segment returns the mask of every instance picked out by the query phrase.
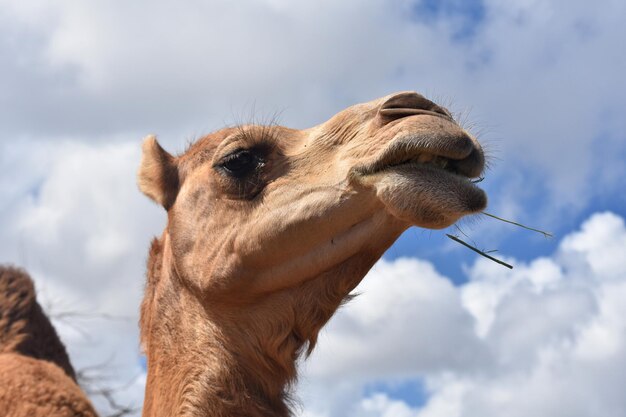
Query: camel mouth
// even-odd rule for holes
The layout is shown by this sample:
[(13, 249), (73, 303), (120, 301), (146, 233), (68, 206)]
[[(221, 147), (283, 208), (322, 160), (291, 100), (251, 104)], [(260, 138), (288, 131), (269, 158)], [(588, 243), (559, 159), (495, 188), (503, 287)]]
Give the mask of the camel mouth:
[(450, 174), (460, 176), (470, 180), (478, 176), (473, 174), (478, 171), (482, 171), (482, 167), (470, 166), (466, 164), (461, 164), (462, 160), (453, 159), (426, 152), (411, 155), (396, 161), (382, 162), (378, 164), (371, 173), (372, 174), (383, 171), (396, 169), (401, 167), (414, 168), (420, 168), (425, 167), (432, 168), (446, 172)]
[(370, 175), (400, 167), (409, 167), (418, 168), (423, 167), (434, 168), (446, 173), (462, 177), (469, 180), (479, 177), (484, 169), (484, 154), (479, 144), (463, 131), (461, 134), (445, 137), (424, 138), (407, 135), (393, 141), (374, 163), (359, 167), (358, 171), (364, 175)]
[(487, 197), (484, 191), (478, 187), (472, 179), (479, 177), (484, 168), (484, 155), (479, 143), (460, 128), (450, 124), (448, 129), (427, 134), (403, 132), (396, 136), (376, 158), (374, 162), (361, 165), (354, 170), (365, 182), (373, 185), (378, 196), (392, 215), (413, 225), (434, 229), (446, 228), (463, 216), (484, 210), (487, 204)]

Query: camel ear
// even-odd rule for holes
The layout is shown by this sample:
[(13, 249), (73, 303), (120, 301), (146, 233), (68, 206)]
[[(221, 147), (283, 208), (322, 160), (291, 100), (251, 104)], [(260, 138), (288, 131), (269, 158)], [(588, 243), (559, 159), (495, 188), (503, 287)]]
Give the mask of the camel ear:
[(138, 185), (141, 191), (147, 196), (162, 206), (167, 210), (173, 205), (179, 188), (179, 178), (176, 158), (162, 148), (154, 135), (149, 135), (144, 140), (142, 146), (142, 158), (138, 174)]

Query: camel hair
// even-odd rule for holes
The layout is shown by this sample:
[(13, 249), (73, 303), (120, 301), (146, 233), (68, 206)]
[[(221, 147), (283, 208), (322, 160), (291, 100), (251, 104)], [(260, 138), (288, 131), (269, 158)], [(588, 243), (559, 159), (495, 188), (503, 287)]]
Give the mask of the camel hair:
[(95, 417), (96, 414), (90, 402), (77, 384), (75, 373), (64, 347), (52, 325), (36, 300), (34, 286), (30, 277), (22, 270), (7, 266), (0, 266), (0, 415), (7, 417)]
[(178, 157), (167, 153), (152, 135), (145, 138), (137, 182), (144, 193), (167, 210), (167, 224), (161, 236), (153, 241), (149, 254), (147, 279), (140, 320), (142, 345), (147, 357), (147, 380), (143, 416), (280, 417), (291, 415), (289, 394), (295, 380), (298, 358), (313, 351), (319, 331), (388, 247), (410, 226), (438, 229), (449, 226), (465, 215), (480, 212), (486, 207), (486, 195), (470, 179), (480, 175), (484, 167), (484, 154), (478, 142), (455, 122), (448, 111), (414, 92), (401, 92), (343, 110), (324, 123), (304, 131), (277, 126), (247, 125), (222, 129), (199, 139)]

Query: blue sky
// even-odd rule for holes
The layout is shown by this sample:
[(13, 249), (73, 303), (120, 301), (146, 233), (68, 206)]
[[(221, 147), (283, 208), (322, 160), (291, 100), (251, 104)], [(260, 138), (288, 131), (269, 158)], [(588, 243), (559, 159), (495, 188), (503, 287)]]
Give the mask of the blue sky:
[[(461, 221), (459, 227), (482, 249), (498, 249), (497, 256), (515, 264), (513, 272), (490, 262), (444, 237), (458, 230), (407, 230), (363, 282), (360, 297), (338, 313), (320, 337), (320, 346), (303, 368), (296, 394), (302, 399), (301, 416), (483, 417), (500, 414), (502, 407), (530, 416), (625, 416), (626, 402), (612, 387), (623, 387), (625, 378), (610, 371), (626, 367), (626, 325), (619, 301), (626, 285), (624, 218), (626, 214), (626, 119), (622, 116), (626, 103), (623, 2), (608, 0), (600, 7), (578, 0), (461, 1), (401, 0), (294, 2), (285, 0), (195, 1), (183, 4), (162, 0), (127, 4), (99, 1), (87, 2), (0, 1), (0, 208), (0, 261), (23, 265), (35, 276), (40, 293), (51, 310), (101, 311), (130, 318), (127, 322), (81, 323), (88, 338), (57, 322), (78, 368), (115, 354), (108, 372), (111, 383), (131, 384), (118, 400), (135, 404), (141, 401), (144, 380), (135, 326), (149, 239), (163, 228), (164, 214), (138, 194), (134, 183), (141, 137), (154, 132), (169, 151), (182, 151), (189, 140), (242, 119), (280, 114), (280, 123), (297, 129), (316, 125), (347, 106), (398, 91), (415, 89), (451, 108), (484, 145), (491, 165), (482, 184), (490, 198), (489, 212), (555, 233), (552, 239), (480, 216)], [(590, 411), (588, 404), (603, 404), (602, 410)], [(97, 405), (106, 413), (106, 404), (96, 398)], [(558, 412), (557, 401), (569, 404)]]
[(433, 24), (442, 19), (455, 19), (455, 27), (452, 33), (452, 38), (456, 41), (466, 41), (471, 39), (478, 29), (485, 18), (486, 12), (484, 2), (477, 0), (460, 1), (456, 0), (445, 0), (441, 1), (433, 0), (427, 0), (419, 2), (414, 2), (412, 12), (412, 17), (418, 21), (427, 24)]
[[(462, 269), (474, 259), (476, 255), (458, 246), (451, 250), (441, 251), (442, 246), (451, 246), (444, 233), (451, 233), (465, 240), (470, 237), (479, 248), (485, 250), (497, 250), (505, 254), (514, 254), (517, 259), (527, 261), (537, 257), (551, 255), (558, 246), (558, 237), (574, 229), (585, 219), (595, 212), (610, 210), (622, 216), (626, 215), (626, 196), (619, 192), (623, 182), (613, 187), (602, 185), (598, 187), (593, 178), (589, 178), (586, 184), (579, 184), (585, 194), (590, 196), (585, 203), (571, 207), (560, 207), (557, 219), (542, 217), (542, 212), (553, 203), (550, 194), (551, 190), (545, 186), (544, 173), (535, 174), (530, 166), (524, 170), (521, 166), (516, 174), (524, 177), (525, 188), (524, 210), (519, 220), (530, 226), (555, 233), (555, 239), (547, 239), (541, 235), (511, 226), (502, 226), (508, 229), (495, 241), (485, 240), (476, 229), (476, 223), (498, 222), (480, 215), (460, 224), (461, 231), (454, 227), (442, 232), (412, 229), (406, 232), (384, 256), (389, 259), (407, 256), (427, 257), (444, 273), (458, 283), (466, 282)], [(453, 43), (466, 43), (479, 42), (475, 36), (488, 17), (484, 1), (427, 1), (413, 3), (412, 17), (425, 25), (436, 26), (442, 21), (452, 21), (454, 26), (449, 34)], [(490, 195), (499, 194), (500, 189), (509, 185), (502, 179), (505, 162), (496, 153), (492, 162), (498, 172), (487, 171), (483, 185)], [(591, 141), (601, 143), (609, 135), (616, 136), (617, 147), (603, 151), (616, 153), (622, 161), (626, 156), (626, 136), (623, 128), (617, 131), (601, 130)], [(551, 137), (547, 136), (539, 140), (551, 141)], [(617, 117), (609, 114), (605, 118)], [(506, 135), (499, 130), (498, 135)], [(580, 79), (575, 81), (582, 82), (587, 80)]]

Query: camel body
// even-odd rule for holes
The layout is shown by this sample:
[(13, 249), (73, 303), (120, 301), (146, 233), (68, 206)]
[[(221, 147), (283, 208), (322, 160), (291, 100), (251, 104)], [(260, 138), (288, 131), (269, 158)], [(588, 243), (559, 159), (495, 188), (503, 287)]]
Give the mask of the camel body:
[(34, 286), (31, 279), (24, 271), (10, 267), (0, 266), (0, 412), (7, 417), (95, 417), (96, 413), (86, 396), (77, 384), (74, 370), (64, 347), (52, 325), (36, 300)]

